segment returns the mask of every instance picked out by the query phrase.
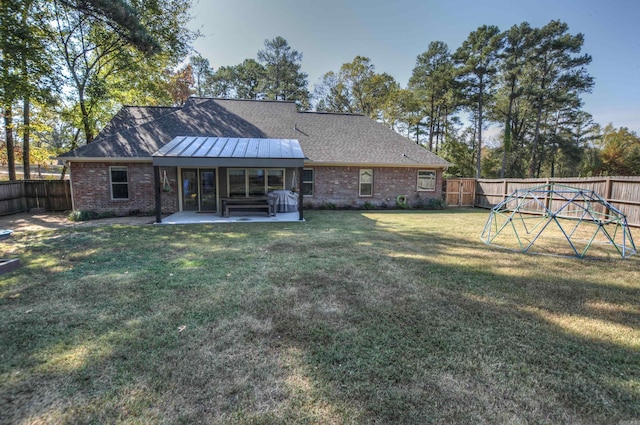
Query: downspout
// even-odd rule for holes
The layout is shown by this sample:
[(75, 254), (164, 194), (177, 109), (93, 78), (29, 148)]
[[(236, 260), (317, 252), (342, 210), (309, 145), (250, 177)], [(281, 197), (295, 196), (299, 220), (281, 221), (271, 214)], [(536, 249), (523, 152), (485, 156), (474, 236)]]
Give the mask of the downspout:
[[(64, 167), (68, 168), (69, 174), (69, 186), (71, 201), (71, 210), (75, 212), (75, 201), (73, 183), (73, 179), (71, 173), (71, 162), (69, 161), (64, 161)], [(62, 180), (64, 180), (63, 175), (61, 179)]]
[(298, 176), (299, 181), (298, 186), (298, 204), (299, 220), (302, 221), (304, 220), (303, 195), (303, 183), (304, 177), (303, 175), (304, 167), (300, 167), (298, 170)]
[(154, 166), (154, 177), (155, 199), (156, 223), (162, 223), (162, 219), (161, 214), (162, 214), (161, 207), (161, 195), (160, 170), (159, 166)]

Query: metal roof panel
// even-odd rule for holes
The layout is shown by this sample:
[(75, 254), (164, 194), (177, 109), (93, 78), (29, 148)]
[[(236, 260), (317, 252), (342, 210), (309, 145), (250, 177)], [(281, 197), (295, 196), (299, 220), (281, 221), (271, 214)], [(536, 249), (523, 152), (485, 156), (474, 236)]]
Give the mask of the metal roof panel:
[(279, 160), (283, 161), (294, 160), (304, 160), (305, 156), (297, 139), (238, 138), (210, 137), (198, 137), (180, 136), (175, 138), (153, 154), (154, 164), (167, 164), (178, 161), (182, 164), (195, 164), (194, 160), (198, 158), (205, 159), (217, 159), (216, 163), (222, 161), (226, 164), (235, 161), (250, 161)]

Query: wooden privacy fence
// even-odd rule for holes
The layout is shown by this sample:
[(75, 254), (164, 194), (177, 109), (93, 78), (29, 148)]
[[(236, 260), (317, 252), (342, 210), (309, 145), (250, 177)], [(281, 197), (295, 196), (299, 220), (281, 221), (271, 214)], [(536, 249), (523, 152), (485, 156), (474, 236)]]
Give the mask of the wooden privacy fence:
[(0, 182), (0, 215), (12, 214), (27, 211), (36, 208), (48, 211), (67, 211), (72, 209), (70, 189), (70, 182), (66, 180), (20, 180), (22, 181)]
[(491, 208), (502, 201), (509, 195), (518, 189), (524, 189), (552, 183), (584, 189), (591, 190), (610, 203), (626, 216), (629, 226), (640, 227), (640, 177), (600, 177), (596, 178), (564, 178), (542, 179), (480, 179), (476, 181), (474, 207)]

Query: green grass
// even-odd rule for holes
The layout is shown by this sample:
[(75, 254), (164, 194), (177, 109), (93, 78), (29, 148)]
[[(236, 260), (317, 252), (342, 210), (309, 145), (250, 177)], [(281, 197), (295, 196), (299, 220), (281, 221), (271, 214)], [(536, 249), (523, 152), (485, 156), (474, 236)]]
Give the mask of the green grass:
[(0, 278), (0, 423), (126, 423), (339, 424), (510, 423), (514, 424), (611, 423), (640, 419), (640, 255), (622, 261), (613, 256), (597, 260), (525, 255), (488, 247), (479, 240), (488, 212), (481, 209), (425, 212), (307, 211), (305, 223), (250, 223), (206, 225), (77, 228), (17, 235), (0, 245), (2, 257), (20, 257), (23, 267)]

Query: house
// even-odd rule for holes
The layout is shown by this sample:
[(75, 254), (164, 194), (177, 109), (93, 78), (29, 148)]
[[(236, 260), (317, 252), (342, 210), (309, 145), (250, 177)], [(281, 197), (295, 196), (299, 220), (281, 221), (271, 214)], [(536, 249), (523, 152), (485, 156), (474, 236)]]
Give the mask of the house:
[(442, 197), (442, 173), (451, 164), (436, 155), (383, 125), (363, 115), (309, 112), (299, 112), (293, 102), (220, 99), (191, 97), (183, 107), (123, 107), (92, 142), (60, 156), (69, 166), (74, 210), (114, 213), (118, 215), (155, 211), (157, 215), (181, 211), (202, 211), (221, 212), (221, 201), (228, 198), (262, 196), (273, 190), (302, 190), (303, 196), (299, 211), (302, 219), (302, 205), (309, 207), (333, 206), (337, 207), (394, 206), (399, 195), (412, 203)]

